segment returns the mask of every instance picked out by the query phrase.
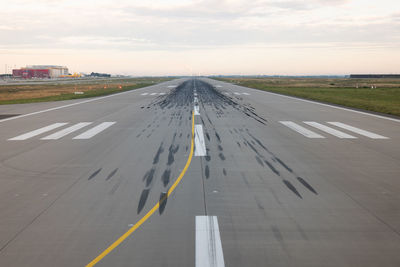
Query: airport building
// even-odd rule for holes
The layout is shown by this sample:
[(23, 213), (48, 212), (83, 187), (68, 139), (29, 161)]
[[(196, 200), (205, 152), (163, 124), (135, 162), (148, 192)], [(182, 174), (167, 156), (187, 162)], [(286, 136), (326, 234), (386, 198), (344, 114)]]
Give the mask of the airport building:
[(16, 78), (54, 78), (63, 77), (64, 75), (68, 75), (68, 68), (64, 66), (46, 65), (29, 65), (24, 68), (18, 69), (13, 69), (13, 77)]

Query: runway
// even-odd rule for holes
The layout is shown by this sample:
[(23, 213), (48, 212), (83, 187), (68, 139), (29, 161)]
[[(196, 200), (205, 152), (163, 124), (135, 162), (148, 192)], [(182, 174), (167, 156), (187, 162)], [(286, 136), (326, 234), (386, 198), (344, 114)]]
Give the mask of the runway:
[(0, 106), (0, 266), (290, 266), (400, 266), (400, 120), (251, 89), (206, 78), (182, 78), (135, 90), (104, 97), (58, 102)]

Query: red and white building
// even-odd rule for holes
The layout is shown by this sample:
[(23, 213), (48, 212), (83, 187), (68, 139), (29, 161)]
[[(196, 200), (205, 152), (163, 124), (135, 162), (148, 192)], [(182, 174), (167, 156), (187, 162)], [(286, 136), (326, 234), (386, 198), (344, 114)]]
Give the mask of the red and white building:
[(68, 68), (64, 66), (44, 65), (29, 65), (24, 68), (18, 69), (13, 69), (13, 77), (16, 78), (23, 78), (27, 79), (32, 78), (55, 78), (60, 77), (64, 75), (68, 75)]

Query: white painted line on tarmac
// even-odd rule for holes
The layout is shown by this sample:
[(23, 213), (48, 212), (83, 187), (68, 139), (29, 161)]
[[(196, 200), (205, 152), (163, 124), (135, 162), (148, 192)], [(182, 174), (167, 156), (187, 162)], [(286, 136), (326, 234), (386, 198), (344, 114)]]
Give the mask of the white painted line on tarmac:
[(194, 107), (194, 115), (200, 115), (199, 108), (198, 104), (197, 106), (196, 104)]
[(389, 139), (389, 138), (384, 136), (373, 133), (365, 130), (348, 125), (340, 122), (328, 122), (329, 124), (345, 129), (358, 134), (374, 139)]
[(233, 93), (236, 95), (240, 95), (240, 93), (236, 92)]
[(217, 216), (196, 216), (196, 232), (195, 239), (196, 237), (195, 264), (196, 267), (225, 267), (222, 246)]
[(68, 123), (55, 123), (50, 125), (33, 131), (17, 136), (13, 138), (7, 139), (10, 140), (25, 140), (30, 138), (41, 134), (52, 130), (58, 128), (67, 124)]
[(165, 95), (167, 93), (159, 93), (159, 95)]
[(167, 86), (169, 88), (173, 88), (178, 86), (175, 85), (171, 85)]
[[(92, 99), (82, 101), (75, 103), (60, 106), (42, 110), (12, 117), (7, 118), (3, 119), (0, 120), (0, 123), (8, 121), (26, 117), (43, 113), (51, 111), (53, 111), (65, 108), (88, 103), (109, 98), (126, 94), (129, 94), (135, 92), (136, 90), (130, 90), (131, 91), (122, 92), (105, 96), (101, 97), (97, 97)], [(149, 88), (139, 88), (141, 89), (136, 89), (138, 90), (142, 90), (147, 89)]]
[(251, 95), (248, 93), (241, 93), (245, 95)]
[(194, 138), (195, 144), (195, 156), (206, 156), (206, 151), (205, 142), (204, 138), (203, 129), (202, 125), (195, 125), (195, 140)]
[(325, 132), (335, 136), (339, 138), (351, 139), (355, 139), (358, 137), (355, 137), (346, 133), (342, 132), (332, 128), (316, 122), (310, 121), (304, 121), (305, 124), (309, 125), (318, 129)]
[(246, 89), (252, 89), (262, 93), (269, 94), (285, 98), (291, 99), (308, 103), (316, 104), (317, 105), (324, 106), (336, 109), (347, 111), (364, 115), (371, 116), (377, 118), (388, 120), (396, 122), (400, 122), (400, 119), (397, 119), (388, 117), (365, 112), (361, 111), (354, 110), (349, 108), (340, 107), (328, 104), (320, 103), (315, 101), (302, 99), (300, 98), (289, 96), (284, 95), (265, 91), (261, 91), (256, 89), (246, 87)]
[(309, 138), (326, 138), (322, 136), (301, 126), (293, 122), (289, 121), (280, 121), (280, 123), (301, 134)]
[(104, 122), (94, 127), (79, 135), (73, 138), (74, 139), (89, 139), (103, 131), (111, 126), (117, 122)]
[(151, 93), (150, 95), (152, 96), (158, 94), (156, 93)]
[(149, 94), (148, 93), (143, 93), (140, 95), (144, 96)]
[(81, 122), (64, 129), (61, 130), (57, 132), (42, 138), (40, 139), (43, 140), (56, 140), (61, 138), (82, 128), (87, 126), (91, 124), (93, 122)]
[(194, 102), (195, 104), (198, 103), (198, 98), (196, 97), (194, 97)]
[(194, 96), (197, 96), (197, 93), (195, 91)]
[(216, 85), (216, 87), (223, 87), (220, 85)]

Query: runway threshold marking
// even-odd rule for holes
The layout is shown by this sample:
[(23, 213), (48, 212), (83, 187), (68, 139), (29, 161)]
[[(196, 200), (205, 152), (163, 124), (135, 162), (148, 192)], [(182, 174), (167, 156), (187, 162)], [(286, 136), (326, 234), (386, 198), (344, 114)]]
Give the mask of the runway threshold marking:
[(176, 180), (168, 190), (166, 196), (154, 205), (154, 207), (126, 232), (121, 236), (113, 243), (88, 264), (87, 263), (86, 267), (96, 266), (95, 265), (111, 252), (127, 238), (133, 233), (146, 221), (159, 209), (161, 203), (162, 203), (170, 196), (181, 181), (187, 170), (191, 162), (193, 156), (194, 150), (194, 111), (192, 114), (192, 126), (191, 143), (190, 152), (186, 163), (182, 171)]
[(40, 139), (42, 140), (56, 140), (61, 138), (82, 128), (92, 124), (92, 122), (81, 122), (61, 130), (57, 132), (47, 136), (46, 136)]
[(10, 140), (26, 140), (30, 138), (41, 134), (55, 129), (65, 125), (69, 123), (55, 123), (38, 129), (21, 135), (17, 136), (13, 138), (7, 139)]
[(327, 122), (330, 124), (347, 130), (364, 136), (368, 137), (372, 139), (389, 139), (389, 138), (384, 136), (373, 133), (359, 128), (355, 127), (339, 122)]
[(346, 133), (342, 132), (332, 128), (316, 122), (310, 121), (304, 121), (305, 124), (309, 125), (318, 129), (325, 132), (335, 136), (339, 138), (351, 139), (355, 139), (358, 137), (355, 137)]
[(280, 121), (280, 123), (301, 134), (309, 138), (326, 138), (322, 136), (301, 126), (293, 122), (289, 121)]
[(111, 126), (117, 122), (104, 122), (90, 129), (75, 137), (72, 139), (89, 139), (103, 131)]
[(225, 266), (224, 261), (222, 246), (219, 229), (217, 216), (196, 216), (196, 239), (195, 262), (195, 267), (221, 267)]

